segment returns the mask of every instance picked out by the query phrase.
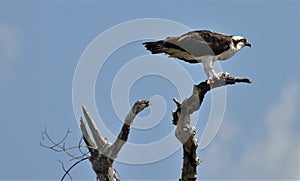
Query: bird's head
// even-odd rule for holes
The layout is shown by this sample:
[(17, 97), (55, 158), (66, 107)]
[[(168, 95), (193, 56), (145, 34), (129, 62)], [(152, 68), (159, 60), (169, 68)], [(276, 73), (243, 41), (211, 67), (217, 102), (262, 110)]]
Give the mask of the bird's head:
[(246, 40), (247, 39), (241, 36), (232, 36), (232, 41), (234, 48), (237, 48), (235, 49), (239, 50), (245, 46), (251, 47), (251, 44)]

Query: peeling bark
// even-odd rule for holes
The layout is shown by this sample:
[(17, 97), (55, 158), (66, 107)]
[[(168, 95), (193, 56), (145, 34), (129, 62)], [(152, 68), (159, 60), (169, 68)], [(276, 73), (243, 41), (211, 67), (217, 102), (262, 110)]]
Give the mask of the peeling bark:
[(130, 126), (131, 126), (136, 115), (140, 112), (145, 108), (149, 106), (149, 101), (145, 100), (138, 100), (134, 105), (126, 117), (122, 128), (120, 132), (118, 137), (113, 144), (105, 140), (101, 135), (95, 123), (85, 107), (83, 107), (83, 112), (87, 122), (92, 134), (95, 144), (93, 141), (81, 117), (80, 125), (84, 140), (91, 154), (89, 159), (92, 164), (93, 169), (97, 176), (100, 181), (119, 181), (117, 173), (113, 165), (114, 161), (122, 147), (127, 141), (130, 130)]
[(172, 119), (173, 124), (177, 126), (175, 133), (177, 139), (182, 143), (183, 147), (183, 156), (184, 161), (183, 162), (182, 175), (179, 181), (195, 181), (197, 178), (197, 167), (201, 161), (197, 155), (197, 150), (198, 144), (197, 139), (195, 136), (196, 132), (195, 128), (190, 125), (190, 117), (193, 112), (199, 110), (204, 98), (205, 94), (209, 91), (215, 88), (228, 85), (232, 85), (236, 83), (251, 83), (251, 81), (246, 78), (230, 77), (228, 73), (222, 73), (219, 80), (216, 79), (208, 81), (202, 82), (198, 85), (194, 85), (194, 87), (192, 95), (181, 103), (177, 99), (173, 99), (177, 106), (177, 110), (174, 112), (172, 112), (173, 120)]

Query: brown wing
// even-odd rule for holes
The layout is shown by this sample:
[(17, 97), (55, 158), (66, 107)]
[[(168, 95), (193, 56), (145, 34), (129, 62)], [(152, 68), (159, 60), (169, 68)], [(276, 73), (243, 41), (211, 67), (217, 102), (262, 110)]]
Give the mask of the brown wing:
[(222, 53), (224, 50), (228, 50), (230, 48), (230, 44), (231, 42), (232, 36), (225, 35), (207, 30), (202, 30), (198, 31), (190, 32), (193, 34), (199, 34), (194, 36), (200, 36), (209, 46), (214, 53), (214, 55), (218, 55)]
[(198, 63), (195, 57), (200, 57), (206, 55), (217, 55), (221, 53), (224, 49), (220, 45), (225, 43), (229, 48), (230, 41), (231, 37), (227, 35), (225, 41), (223, 35), (206, 30), (201, 30), (199, 31), (194, 31), (190, 32), (178, 37), (169, 37), (164, 40), (159, 41), (155, 42), (147, 42), (143, 43), (149, 51), (150, 50), (153, 54), (161, 53), (165, 53), (172, 57), (180, 59), (186, 61), (190, 63)]
[(164, 53), (169, 55), (169, 57), (172, 57), (180, 59), (186, 61), (190, 63), (198, 63), (198, 61), (196, 61), (194, 56), (193, 56), (187, 51), (183, 48), (177, 45), (164, 40), (160, 40), (162, 41), (152, 42), (145, 42), (143, 43), (145, 46), (147, 50), (151, 51), (152, 54), (155, 54)]

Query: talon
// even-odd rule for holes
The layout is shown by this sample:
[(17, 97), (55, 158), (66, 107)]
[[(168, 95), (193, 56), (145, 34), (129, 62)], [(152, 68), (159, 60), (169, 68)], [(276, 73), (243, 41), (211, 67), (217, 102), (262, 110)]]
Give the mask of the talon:
[(213, 84), (214, 82), (213, 78), (209, 77), (207, 80), (207, 84)]
[(229, 78), (230, 76), (231, 75), (227, 72), (225, 72), (224, 75), (225, 78)]

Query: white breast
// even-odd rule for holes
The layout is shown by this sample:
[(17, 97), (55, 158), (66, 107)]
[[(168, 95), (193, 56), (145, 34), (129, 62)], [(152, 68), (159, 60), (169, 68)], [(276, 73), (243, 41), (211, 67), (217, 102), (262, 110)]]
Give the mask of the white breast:
[(215, 60), (226, 60), (230, 58), (238, 51), (239, 51), (240, 48), (235, 47), (233, 43), (231, 41), (230, 47), (229, 49), (220, 54), (216, 56), (215, 55)]
[(224, 60), (228, 59), (234, 55), (237, 51), (238, 50), (229, 49), (228, 50), (220, 54), (215, 57), (216, 60)]

